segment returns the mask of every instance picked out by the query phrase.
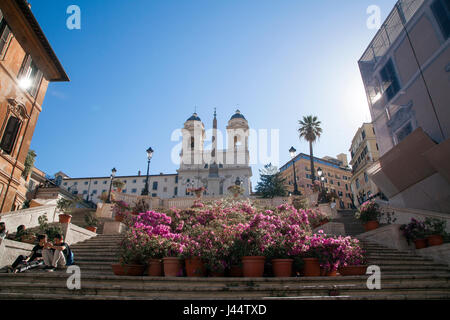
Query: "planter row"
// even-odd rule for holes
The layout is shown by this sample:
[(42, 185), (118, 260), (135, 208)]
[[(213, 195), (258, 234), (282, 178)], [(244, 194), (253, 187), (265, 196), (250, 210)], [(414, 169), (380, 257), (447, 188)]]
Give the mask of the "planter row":
[[(142, 276), (147, 268), (147, 272), (148, 276), (153, 276), (180, 277), (184, 275), (183, 268), (183, 260), (180, 258), (166, 258), (162, 259), (150, 259), (147, 267), (144, 265), (131, 265), (113, 264), (112, 268), (115, 275)], [(242, 267), (236, 266), (232, 266), (227, 274), (231, 277), (264, 277), (265, 257), (242, 257)], [(337, 276), (337, 271), (326, 272), (320, 268), (319, 260), (315, 258), (304, 258), (304, 267), (302, 271), (302, 275), (307, 277), (326, 276)], [(273, 273), (275, 277), (291, 277), (293, 273), (293, 259), (273, 259), (272, 262)], [(205, 277), (207, 273), (204, 264), (200, 258), (185, 259), (185, 268), (187, 277)], [(339, 274), (343, 276), (365, 275), (367, 266), (348, 266), (339, 269)], [(226, 272), (210, 272), (209, 276), (216, 277), (224, 277)]]

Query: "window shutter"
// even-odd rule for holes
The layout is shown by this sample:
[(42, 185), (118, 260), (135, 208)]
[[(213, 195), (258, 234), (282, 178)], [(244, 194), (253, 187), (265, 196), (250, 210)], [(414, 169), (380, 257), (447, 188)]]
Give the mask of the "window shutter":
[(3, 56), (4, 51), (8, 43), (9, 36), (11, 32), (9, 28), (6, 24), (3, 29), (0, 27), (1, 36), (0, 34), (0, 58), (4, 57)]
[(14, 117), (10, 117), (7, 124), (0, 146), (7, 154), (11, 154), (18, 131), (20, 126), (20, 120)]
[(29, 93), (34, 97), (35, 97), (37, 93), (40, 86), (43, 75), (42, 71), (38, 70), (34, 79), (32, 79), (33, 83), (32, 87), (30, 87), (30, 89)]
[(21, 69), (19, 73), (19, 78), (24, 77), (22, 76), (27, 76), (28, 72), (29, 74), (30, 67), (32, 62), (31, 55), (27, 54), (29, 55), (26, 55), (22, 65)]
[(1, 10), (0, 11), (0, 24), (3, 20), (3, 14)]

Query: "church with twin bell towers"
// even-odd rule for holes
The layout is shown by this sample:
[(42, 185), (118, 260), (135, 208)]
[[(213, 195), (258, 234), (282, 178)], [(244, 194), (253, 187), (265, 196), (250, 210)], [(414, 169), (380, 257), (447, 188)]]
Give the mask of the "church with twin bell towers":
[(188, 189), (205, 187), (204, 196), (217, 197), (229, 194), (227, 190), (231, 185), (240, 185), (244, 191), (244, 196), (249, 196), (251, 192), (251, 184), (250, 179), (252, 175), (252, 171), (249, 165), (249, 129), (248, 122), (238, 109), (228, 122), (226, 129), (227, 143), (227, 147), (223, 149), (218, 149), (218, 142), (221, 143), (221, 135), (217, 129), (217, 116), (215, 111), (214, 114), (212, 136), (212, 144), (211, 149), (205, 150), (204, 146), (206, 137), (205, 126), (196, 112), (185, 122), (182, 131), (183, 139), (180, 163), (180, 167), (177, 171), (179, 176), (179, 196), (182, 197), (191, 195)]

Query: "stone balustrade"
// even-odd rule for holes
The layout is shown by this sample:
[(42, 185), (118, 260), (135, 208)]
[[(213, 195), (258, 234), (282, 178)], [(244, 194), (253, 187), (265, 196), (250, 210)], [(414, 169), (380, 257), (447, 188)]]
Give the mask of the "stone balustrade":
[[(375, 201), (379, 204), (381, 209), (386, 212), (393, 212), (396, 219), (395, 224), (407, 224), (414, 218), (420, 221), (424, 221), (427, 217), (432, 218), (443, 220), (447, 222), (446, 227), (446, 232), (450, 232), (450, 214), (438, 212), (419, 209), (405, 208), (401, 208), (390, 206), (387, 202), (380, 200)], [(382, 219), (380, 222), (384, 223), (386, 221)]]
[(38, 219), (41, 215), (46, 215), (49, 223), (58, 222), (59, 220), (59, 213), (56, 209), (56, 205), (47, 205), (28, 209), (20, 210), (0, 215), (0, 221), (5, 222), (6, 228), (9, 233), (13, 233), (16, 232), (18, 226), (24, 225), (28, 228), (39, 226)]

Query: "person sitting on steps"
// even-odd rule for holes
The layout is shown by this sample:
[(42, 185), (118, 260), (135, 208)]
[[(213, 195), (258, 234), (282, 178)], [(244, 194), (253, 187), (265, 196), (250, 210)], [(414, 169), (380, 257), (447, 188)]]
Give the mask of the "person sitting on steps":
[[(20, 255), (14, 262), (11, 267), (11, 271), (15, 273), (24, 271), (29, 269), (34, 268), (42, 264), (43, 262), (42, 252), (47, 241), (47, 235), (38, 235), (37, 239), (38, 243), (32, 250), (30, 256), (26, 257), (27, 256)], [(33, 264), (30, 263), (37, 262)]]
[(63, 237), (61, 234), (57, 234), (54, 239), (54, 244), (47, 242), (42, 253), (45, 265), (46, 265), (45, 269), (50, 272), (54, 271), (56, 268), (65, 269), (66, 265), (67, 257), (69, 253), (69, 246), (63, 241)]

